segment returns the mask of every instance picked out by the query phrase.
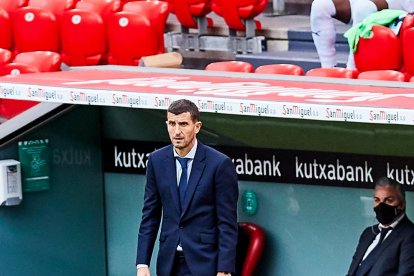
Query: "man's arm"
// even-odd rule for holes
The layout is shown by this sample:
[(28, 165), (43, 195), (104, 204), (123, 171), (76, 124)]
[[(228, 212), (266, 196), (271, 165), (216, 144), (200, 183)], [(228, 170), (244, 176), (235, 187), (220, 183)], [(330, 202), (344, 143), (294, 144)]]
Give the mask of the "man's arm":
[(144, 264), (149, 265), (152, 254), (153, 249), (157, 235), (162, 213), (162, 209), (161, 200), (158, 191), (155, 178), (152, 160), (150, 155), (148, 160), (147, 175), (145, 190), (144, 200), (144, 204), (142, 212), (142, 218), (139, 230), (138, 239), (136, 265)]
[(399, 266), (398, 276), (403, 276), (414, 275), (414, 233), (412, 230), (409, 234), (409, 236), (405, 239), (401, 245), (400, 253)]
[(218, 257), (217, 272), (235, 272), (236, 254), (237, 241), (238, 237), (237, 210), (238, 190), (237, 175), (232, 162), (228, 157), (220, 164), (216, 174), (215, 180), (216, 182), (216, 205), (219, 235), (218, 244)]

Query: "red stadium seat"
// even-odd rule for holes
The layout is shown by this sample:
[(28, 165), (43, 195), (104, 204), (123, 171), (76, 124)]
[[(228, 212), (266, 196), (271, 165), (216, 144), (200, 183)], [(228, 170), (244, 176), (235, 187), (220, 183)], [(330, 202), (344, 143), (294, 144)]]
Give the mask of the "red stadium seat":
[(9, 13), (11, 13), (15, 11), (17, 9), (23, 7), (27, 5), (28, 0), (1, 0), (0, 3), (0, 8), (3, 9)]
[(15, 75), (27, 73), (47, 72), (60, 71), (61, 62), (61, 58), (59, 53), (52, 52), (46, 51), (36, 51), (34, 52), (26, 52), (17, 54), (12, 62), (0, 67), (0, 75), (6, 75), (11, 74)]
[[(211, 12), (211, 4), (212, 0), (167, 0), (170, 5), (170, 10), (175, 14), (177, 19), (184, 28), (183, 32), (187, 32), (189, 28), (190, 29), (198, 29), (202, 32), (206, 32), (206, 28), (213, 26), (213, 21), (209, 18), (205, 17)], [(199, 26), (204, 23), (206, 26)], [(206, 20), (203, 23), (202, 20)], [(205, 29), (202, 28), (205, 27)]]
[(59, 16), (65, 11), (73, 8), (76, 2), (75, 0), (29, 0), (27, 6), (29, 7), (38, 8), (42, 10), (48, 11), (54, 14), (55, 16)]
[(372, 29), (372, 37), (368, 38), (360, 38), (359, 41), (357, 50), (354, 54), (356, 68), (361, 72), (365, 71), (380, 70), (399, 70), (403, 63), (402, 49), (400, 40), (390, 28), (379, 25), (374, 25)]
[(241, 31), (246, 31), (246, 23), (250, 20), (254, 20), (254, 24), (256, 29), (261, 29), (261, 25), (259, 21), (253, 19), (264, 11), (268, 4), (268, 0), (246, 0), (242, 1), (238, 0), (212, 0), (212, 7), (213, 11), (223, 18), (230, 29)]
[(150, 56), (158, 53), (159, 49), (158, 33), (145, 16), (130, 12), (121, 11), (108, 16), (107, 23), (109, 46), (108, 63), (122, 65), (138, 65), (140, 60), (144, 56)]
[(0, 66), (4, 65), (11, 62), (12, 58), (12, 54), (10, 50), (6, 49), (0, 48)]
[(346, 78), (351, 79), (356, 78), (358, 74), (358, 70), (352, 70), (344, 68), (335, 67), (333, 68), (314, 68), (307, 71), (305, 75), (308, 76), (318, 77), (339, 78)]
[(250, 276), (255, 275), (255, 270), (261, 258), (262, 254), (264, 250), (265, 242), (265, 234), (262, 228), (254, 223), (244, 222), (239, 222), (239, 234), (237, 248), (237, 275), (242, 276)]
[(133, 2), (129, 2), (124, 5), (123, 8), (124, 11), (133, 12), (144, 15), (148, 18), (152, 26), (154, 26), (158, 33), (159, 47), (158, 53), (165, 53), (164, 38), (165, 27), (167, 20), (168, 16), (170, 12), (169, 10), (169, 6), (167, 2), (157, 1), (135, 1)]
[(8, 12), (0, 7), (0, 48), (8, 49), (12, 49), (13, 44), (12, 39), (13, 41), (12, 32), (12, 23)]
[(255, 69), (255, 73), (270, 74), (295, 75), (300, 76), (304, 74), (303, 70), (300, 66), (292, 64), (268, 64), (266, 65), (262, 65)]
[(405, 30), (404, 36), (402, 42), (404, 66), (406, 71), (407, 71), (411, 74), (414, 75), (414, 47), (413, 49), (414, 43), (414, 27), (409, 29)]
[(205, 67), (205, 70), (210, 71), (219, 71), (238, 72), (250, 73), (254, 72), (254, 68), (252, 64), (248, 62), (242, 61), (221, 61), (217, 62), (213, 62), (209, 64)]
[(401, 82), (402, 82), (406, 81), (406, 75), (403, 73), (398, 71), (390, 70), (374, 70), (372, 71), (368, 71), (362, 72), (358, 75), (358, 79), (373, 80), (396, 81)]
[(105, 25), (104, 21), (100, 15), (92, 11), (74, 9), (65, 12), (62, 16), (60, 24), (61, 28), (61, 38), (62, 48), (61, 52), (62, 56), (62, 61), (69, 66), (80, 66), (95, 65), (99, 64), (103, 61), (107, 51), (107, 39)]
[(410, 13), (404, 17), (403, 22), (400, 28), (398, 35), (401, 41), (402, 42), (403, 42), (405, 33), (408, 29), (409, 30), (414, 27), (414, 14), (410, 14)]
[(58, 21), (55, 15), (48, 11), (33, 7), (24, 7), (15, 11), (12, 17), (13, 21), (13, 32), (15, 45), (14, 46), (14, 51), (15, 53), (35, 51), (49, 51), (60, 52), (60, 33)]
[(40, 72), (49, 72), (60, 71), (61, 63), (61, 57), (59, 53), (48, 51), (36, 51), (34, 52), (29, 52), (21, 53), (15, 56), (13, 62), (26, 64), (30, 65), (35, 68)]
[(11, 63), (5, 64), (6, 65), (0, 67), (0, 76), (9, 75), (17, 75), (29, 73), (39, 73), (39, 72), (36, 68), (31, 66), (27, 64), (12, 62)]
[(119, 0), (80, 0), (76, 5), (76, 9), (84, 10), (88, 11), (92, 11), (101, 15), (105, 21), (106, 17), (116, 12), (120, 11), (122, 6), (122, 2)]

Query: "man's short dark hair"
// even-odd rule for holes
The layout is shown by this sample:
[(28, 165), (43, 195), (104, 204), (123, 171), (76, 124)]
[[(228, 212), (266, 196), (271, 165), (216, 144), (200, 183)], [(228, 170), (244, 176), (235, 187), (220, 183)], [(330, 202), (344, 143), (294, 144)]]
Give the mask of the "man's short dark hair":
[(405, 201), (405, 191), (403, 186), (398, 182), (386, 177), (382, 177), (378, 179), (375, 184), (375, 188), (380, 187), (391, 187), (395, 188), (399, 195), (401, 200), (404, 201)]
[(171, 104), (168, 108), (167, 112), (177, 115), (187, 112), (189, 112), (191, 116), (192, 121), (197, 123), (200, 119), (200, 113), (197, 107), (192, 101), (185, 99), (181, 99), (173, 102)]

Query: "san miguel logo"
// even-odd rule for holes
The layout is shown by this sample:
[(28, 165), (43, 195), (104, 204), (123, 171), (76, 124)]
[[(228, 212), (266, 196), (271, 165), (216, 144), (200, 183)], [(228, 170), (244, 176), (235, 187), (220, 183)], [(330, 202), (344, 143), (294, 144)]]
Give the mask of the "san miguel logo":
[(289, 116), (293, 116), (302, 118), (307, 117), (311, 117), (318, 116), (318, 112), (317, 112), (310, 107), (303, 107), (299, 105), (283, 105), (282, 114), (282, 115)]
[(124, 105), (132, 107), (143, 106), (147, 105), (147, 101), (142, 97), (138, 96), (134, 96), (127, 94), (123, 94), (119, 95), (117, 94), (113, 94), (112, 97), (112, 103), (116, 105)]
[(389, 123), (401, 121), (399, 120), (405, 120), (405, 116), (400, 115), (399, 112), (390, 112), (382, 110), (377, 111), (373, 111), (371, 110), (369, 114), (369, 120), (372, 121), (380, 121)]
[(103, 103), (105, 102), (104, 98), (100, 97), (101, 96), (97, 93), (89, 93), (77, 91), (71, 91), (70, 94), (70, 101), (75, 102), (81, 103), (94, 104)]
[(163, 98), (159, 97), (155, 97), (154, 102), (154, 107), (161, 108), (168, 108), (169, 106), (173, 101), (170, 97), (165, 97)]
[[(229, 156), (234, 164), (239, 180), (265, 182), (346, 187), (371, 188), (378, 177), (386, 176), (403, 184), (408, 191), (414, 191), (414, 158), (385, 156), (363, 155), (327, 152), (308, 151), (277, 149), (242, 147), (222, 146), (213, 147)], [(167, 143), (115, 140), (105, 140), (103, 145), (104, 169), (107, 172), (145, 174), (146, 172), (148, 158), (153, 151), (166, 145)]]
[(345, 121), (354, 120), (359, 120), (363, 117), (354, 110), (347, 110), (343, 108), (335, 107), (337, 108), (326, 108), (326, 118), (329, 119), (336, 119)]
[(267, 103), (267, 105), (261, 105), (254, 103), (240, 103), (240, 107), (239, 112), (242, 114), (248, 113), (253, 114), (262, 115), (266, 115), (275, 114), (276, 112), (275, 108), (270, 107)]
[(227, 105), (226, 107), (226, 102), (224, 101), (218, 101), (208, 100), (202, 101), (204, 100), (198, 100), (197, 103), (198, 108), (202, 111), (212, 111), (216, 112), (225, 111), (232, 111), (232, 109), (230, 105)]

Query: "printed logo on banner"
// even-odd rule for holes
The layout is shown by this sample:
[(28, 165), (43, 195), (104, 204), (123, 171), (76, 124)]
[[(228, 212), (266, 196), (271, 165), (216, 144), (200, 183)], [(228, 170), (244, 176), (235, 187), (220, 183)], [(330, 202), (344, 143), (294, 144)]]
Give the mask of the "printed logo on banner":
[(105, 103), (105, 99), (95, 92), (87, 93), (89, 92), (75, 91), (71, 91), (70, 94), (70, 101), (73, 102), (79, 103), (94, 104), (100, 104)]
[(161, 108), (168, 108), (169, 106), (173, 101), (170, 97), (166, 97), (162, 98), (158, 97), (155, 97), (154, 102), (154, 107)]
[(224, 102), (224, 101), (203, 100), (202, 100), (198, 100), (197, 103), (197, 105), (200, 111), (210, 111), (217, 112), (232, 111), (232, 107)]
[[(294, 150), (220, 146), (213, 147), (229, 156), (233, 161), (239, 180), (300, 184), (346, 187), (372, 188), (374, 181), (381, 176), (387, 176), (405, 185), (407, 190), (414, 190), (414, 158), (409, 158), (386, 156), (365, 155), (338, 153)], [(105, 140), (103, 150), (104, 170), (110, 172), (145, 174), (149, 155), (153, 151), (166, 145), (167, 143), (115, 140)]]
[(120, 94), (122, 95), (116, 94), (112, 94), (112, 103), (115, 105), (122, 105), (126, 106), (135, 107), (143, 106), (147, 105), (147, 101), (142, 97), (138, 96), (133, 96), (129, 94)]
[(316, 117), (318, 116), (318, 112), (316, 110), (312, 110), (312, 107), (306, 106), (306, 107), (295, 104), (284, 104), (283, 107), (282, 115), (290, 117), (298, 117), (302, 118), (309, 117)]
[(6, 87), (2, 86), (0, 92), (1, 90), (1, 96), (5, 98), (10, 97), (16, 96), (20, 96), (21, 94), (19, 90), (15, 89), (15, 87)]
[(275, 108), (270, 106), (267, 104), (247, 103), (241, 102), (240, 104), (240, 108), (239, 110), (241, 114), (246, 114), (246, 113), (250, 114), (265, 115), (269, 115), (277, 113)]
[(361, 120), (363, 116), (355, 110), (353, 109), (349, 110), (342, 107), (331, 108), (327, 107), (329, 108), (326, 108), (326, 118), (329, 119), (340, 120), (347, 121), (352, 120), (350, 121)]
[(371, 110), (369, 113), (369, 120), (372, 121), (378, 121), (382, 122), (391, 123), (401, 121), (399, 120), (405, 121), (405, 116), (399, 114), (399, 112), (389, 112), (384, 110), (380, 110), (376, 111)]

